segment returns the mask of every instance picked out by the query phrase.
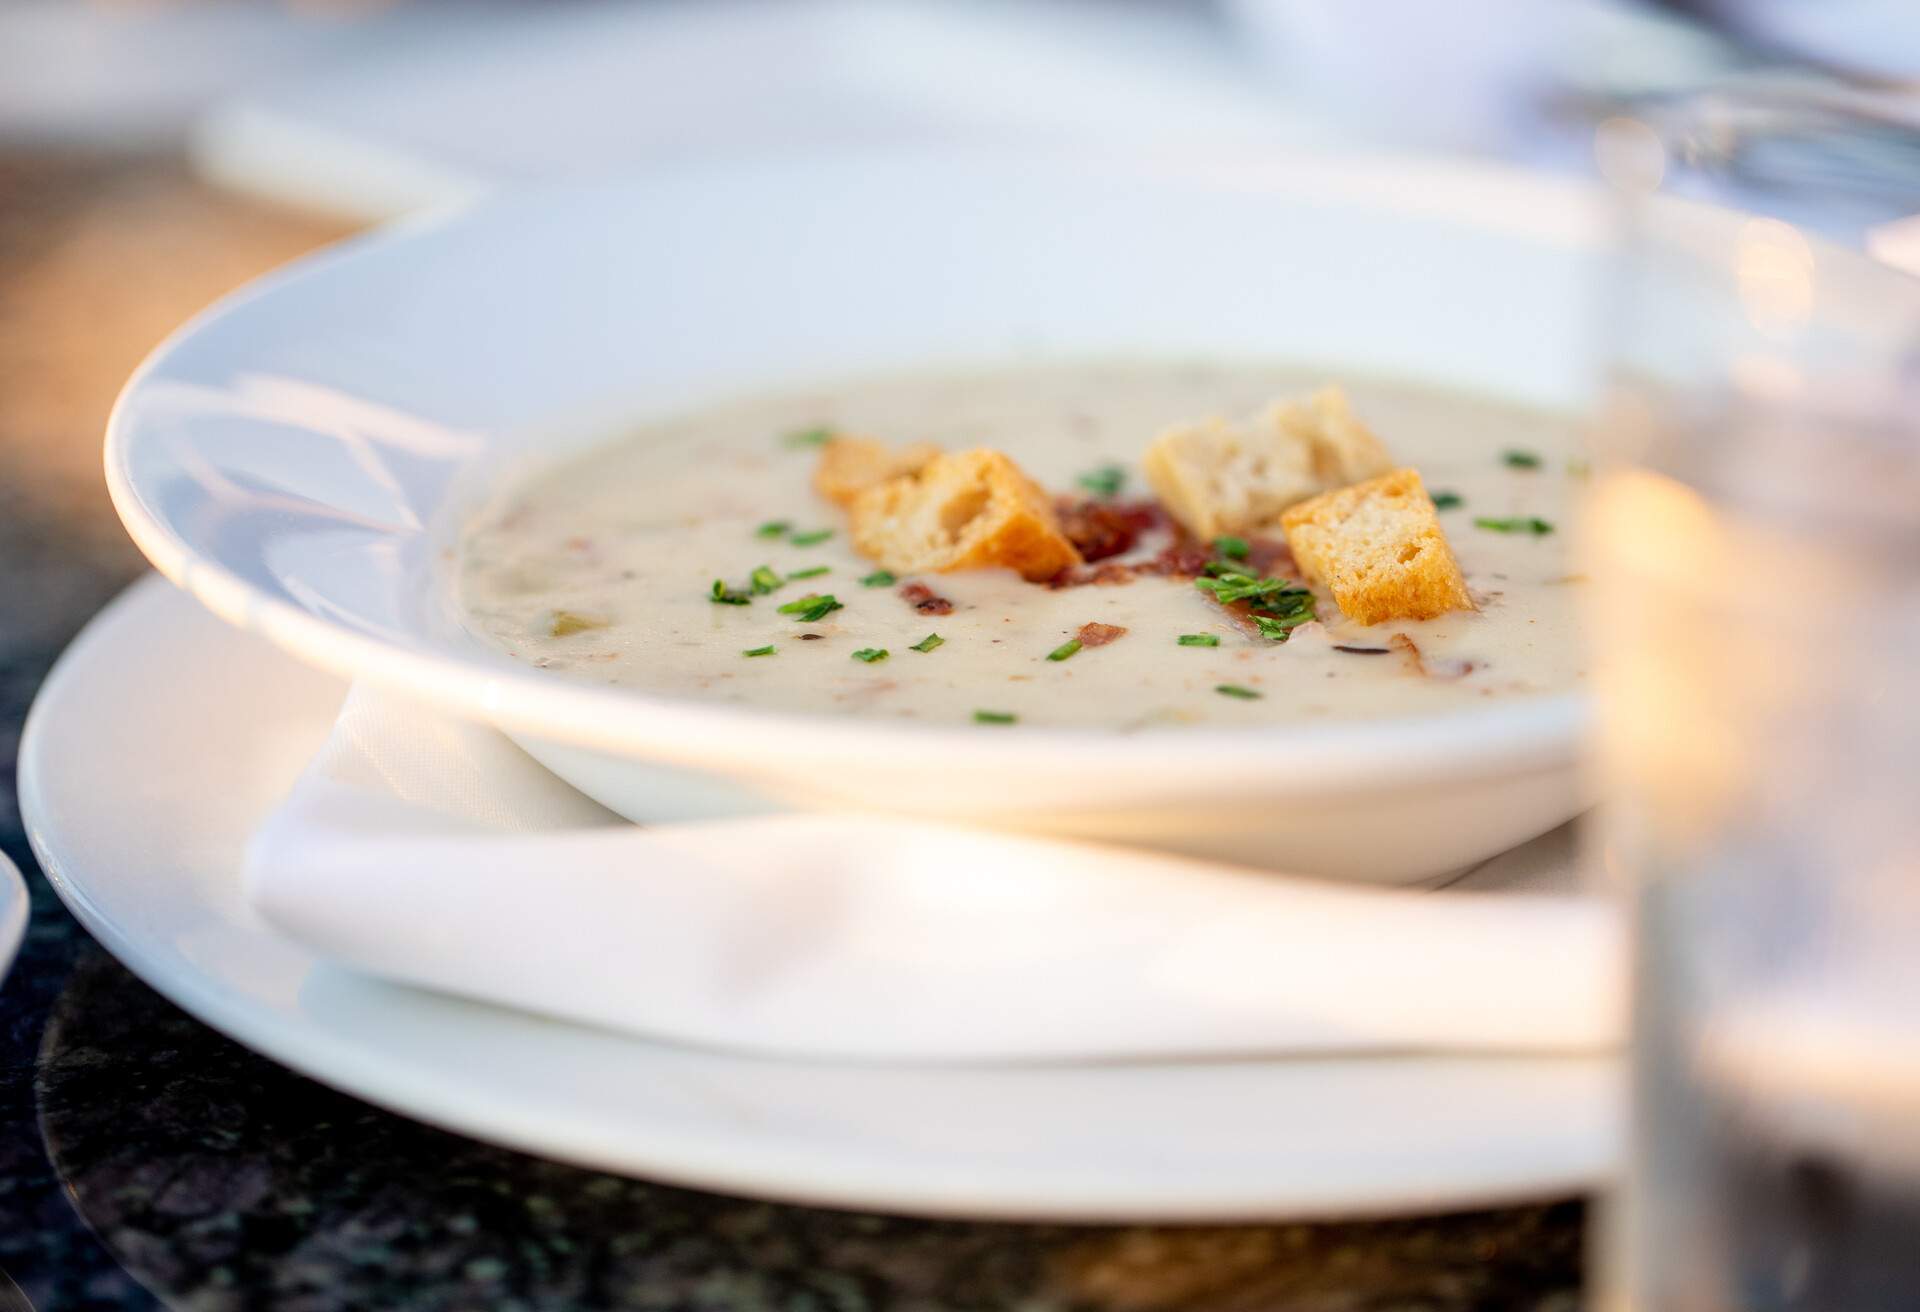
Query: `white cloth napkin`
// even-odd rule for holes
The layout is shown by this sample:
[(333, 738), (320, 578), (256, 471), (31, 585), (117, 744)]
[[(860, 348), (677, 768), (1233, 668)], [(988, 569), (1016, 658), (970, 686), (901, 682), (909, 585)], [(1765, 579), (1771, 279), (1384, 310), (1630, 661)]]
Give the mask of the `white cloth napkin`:
[(1620, 935), (1610, 906), (1576, 895), (1571, 842), (1564, 830), (1516, 850), (1442, 892), (1375, 890), (1298, 880), (1153, 853), (1021, 837), (865, 815), (783, 815), (644, 828), (625, 823), (561, 782), (497, 733), (356, 687), (323, 751), (253, 838), (246, 861), (249, 898), (269, 922), (321, 955), (379, 977), (649, 1036), (777, 1055), (897, 1061), (1157, 1059), (1409, 1050), (1589, 1050), (1613, 1045), (1622, 1033)]

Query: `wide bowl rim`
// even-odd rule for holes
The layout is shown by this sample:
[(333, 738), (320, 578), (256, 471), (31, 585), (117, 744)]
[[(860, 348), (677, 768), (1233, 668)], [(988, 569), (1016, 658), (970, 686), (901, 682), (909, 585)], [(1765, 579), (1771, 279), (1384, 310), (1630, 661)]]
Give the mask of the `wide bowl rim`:
[[(901, 747), (936, 756), (942, 770), (1080, 770), (1107, 780), (1172, 781), (1206, 789), (1348, 791), (1357, 786), (1385, 788), (1442, 771), (1458, 778), (1525, 773), (1566, 766), (1579, 758), (1594, 717), (1590, 694), (1578, 689), (1444, 712), (1256, 728), (1193, 726), (1132, 731), (1022, 724), (1014, 731), (778, 711), (590, 685), (452, 650), (414, 651), (276, 597), (189, 543), (149, 503), (132, 468), (135, 398), (182, 346), (213, 322), (241, 314), (294, 283), (330, 275), (365, 255), (486, 217), (501, 201), (497, 196), (452, 205), (350, 235), (270, 271), (215, 301), (167, 335), (128, 377), (108, 417), (103, 455), (109, 496), (130, 537), (156, 570), (221, 618), (306, 662), (525, 737), (692, 768), (770, 777), (796, 765), (868, 764)], [(1590, 184), (1497, 165), (1381, 155), (1331, 157), (1236, 149), (1183, 153), (1179, 177), (1231, 176), (1239, 188), (1311, 176), (1317, 185), (1569, 245), (1592, 247), (1595, 231)], [(815, 152), (812, 157), (875, 167), (1165, 170), (1167, 161), (1135, 152), (1106, 154), (994, 147), (936, 152), (902, 149)], [(514, 188), (512, 203), (577, 202), (582, 195), (659, 184), (652, 176)], [(795, 167), (791, 158), (687, 165), (660, 171), (683, 180)]]

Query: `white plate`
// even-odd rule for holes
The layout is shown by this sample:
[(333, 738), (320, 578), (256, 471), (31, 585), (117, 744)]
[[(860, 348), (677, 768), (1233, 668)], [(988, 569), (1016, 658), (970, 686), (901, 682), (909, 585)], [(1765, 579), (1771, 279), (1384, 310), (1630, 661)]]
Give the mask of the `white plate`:
[(188, 326), (142, 366), (117, 405), (107, 440), (109, 487), (131, 533), (158, 568), (219, 613), (315, 663), (504, 728), (580, 789), (633, 818), (778, 807), (878, 809), (1145, 844), (1310, 873), (1407, 882), (1458, 869), (1554, 828), (1583, 807), (1577, 763), (1587, 705), (1579, 694), (1502, 700), (1449, 714), (1247, 730), (1190, 728), (1127, 734), (1023, 726), (1017, 733), (760, 710), (574, 683), (528, 668), (461, 630), (451, 617), (442, 554), (479, 496), (508, 470), (605, 436), (613, 423), (783, 381), (942, 361), (1144, 351), (1286, 358), (1344, 370), (1406, 375), (1564, 407), (1586, 400), (1595, 234), (1586, 190), (1495, 170), (1409, 161), (1371, 162), (1185, 152), (1119, 160), (1009, 156), (826, 156), (654, 175), (643, 182), (520, 194), (362, 239), (272, 276)]
[(0, 854), (0, 983), (3, 983), (23, 936), (28, 917), (28, 892), (16, 868), (4, 854)]
[(1408, 1058), (1012, 1068), (922, 1068), (773, 1062), (644, 1041), (368, 981), (325, 966), (254, 922), (242, 899), (237, 867), (244, 839), (324, 739), (344, 686), (221, 624), (158, 580), (148, 580), (108, 608), (61, 660), (32, 711), (21, 750), (21, 799), (32, 843), (61, 898), (106, 946), (153, 986), (207, 1023), (305, 1073), (391, 1109), (502, 1144), (594, 1166), (732, 1192), (926, 1214), (1075, 1219), (1265, 1219), (1424, 1210), (1565, 1194), (1595, 1185), (1615, 1159), (1615, 1064), (1605, 1059)]

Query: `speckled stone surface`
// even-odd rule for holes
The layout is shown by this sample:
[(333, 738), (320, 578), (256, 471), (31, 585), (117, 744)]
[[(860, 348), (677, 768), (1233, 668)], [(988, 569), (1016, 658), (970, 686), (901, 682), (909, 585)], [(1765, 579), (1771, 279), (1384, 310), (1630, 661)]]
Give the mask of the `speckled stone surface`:
[(29, 872), (35, 914), (21, 959), (0, 992), (0, 1309), (336, 1310), (711, 1309), (715, 1312), (982, 1309), (1142, 1312), (1573, 1312), (1579, 1305), (1584, 1210), (1578, 1203), (1371, 1224), (1224, 1228), (1040, 1227), (932, 1222), (766, 1204), (638, 1182), (548, 1163), (425, 1128), (299, 1078), (197, 1024), (146, 989), (86, 938), (33, 871), (14, 804), (13, 753), (31, 691), (71, 632), (140, 569), (111, 519), (94, 470), (100, 424), (117, 385), (150, 341), (225, 287), (331, 234), (310, 222), (207, 194), (163, 162), (0, 158), (0, 846)]

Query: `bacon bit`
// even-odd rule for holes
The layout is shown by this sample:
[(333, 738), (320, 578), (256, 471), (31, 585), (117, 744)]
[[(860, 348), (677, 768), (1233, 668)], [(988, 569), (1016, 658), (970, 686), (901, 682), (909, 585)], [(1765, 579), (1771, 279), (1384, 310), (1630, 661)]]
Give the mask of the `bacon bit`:
[(1428, 677), (1451, 681), (1464, 677), (1476, 668), (1476, 663), (1468, 659), (1449, 660), (1437, 666), (1429, 666), (1417, 644), (1405, 634), (1393, 634), (1389, 640), (1389, 647), (1402, 653), (1407, 659), (1408, 672), (1421, 677)]
[(813, 632), (799, 634), (799, 640), (804, 641), (817, 641), (822, 639), (824, 635)]
[(1178, 540), (1147, 560), (1128, 563), (1108, 560), (1093, 566), (1071, 567), (1047, 582), (1052, 589), (1091, 585), (1108, 585), (1128, 583), (1139, 577), (1193, 578), (1199, 575), (1212, 556), (1205, 547), (1186, 539)]
[(566, 549), (577, 553), (592, 550), (593, 542), (591, 538), (584, 536), (573, 536), (566, 539), (564, 545)]
[(1062, 531), (1089, 564), (1131, 551), (1142, 533), (1164, 525), (1166, 517), (1156, 501), (1146, 500), (1119, 502), (1062, 498), (1055, 500)]
[(1181, 578), (1198, 577), (1214, 556), (1210, 546), (1198, 542), (1183, 531), (1166, 547), (1142, 567), (1142, 572), (1158, 576)]
[(921, 613), (929, 615), (943, 615), (951, 613), (953, 609), (953, 603), (947, 599), (937, 595), (925, 584), (917, 582), (910, 582), (899, 588), (899, 595)]
[[(1194, 538), (1185, 528), (1172, 521), (1156, 501), (1109, 503), (1061, 498), (1057, 503), (1064, 532), (1080, 551), (1088, 564), (1066, 569), (1047, 582), (1055, 590), (1071, 587), (1128, 583), (1142, 577), (1197, 578), (1216, 556), (1211, 544)], [(1251, 537), (1247, 559), (1235, 564), (1248, 572), (1268, 576), (1298, 577), (1298, 568), (1286, 543), (1282, 539)], [(1133, 548), (1142, 532), (1165, 528), (1171, 530), (1172, 540), (1151, 558), (1127, 562), (1108, 559)]]
[(1248, 572), (1263, 576), (1283, 576), (1293, 578), (1299, 577), (1298, 567), (1287, 543), (1282, 539), (1258, 537), (1248, 537), (1249, 556), (1246, 562)]
[(1422, 653), (1417, 644), (1405, 634), (1393, 634), (1389, 640), (1390, 649), (1399, 651), (1406, 657), (1409, 672), (1424, 677), (1427, 673)]
[(1129, 630), (1125, 627), (1090, 621), (1079, 629), (1076, 636), (1084, 648), (1089, 648), (1103, 646), (1125, 635)]

